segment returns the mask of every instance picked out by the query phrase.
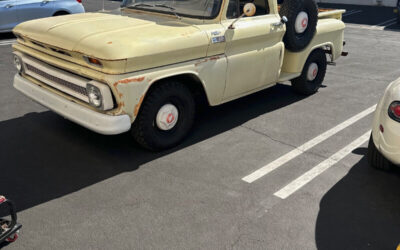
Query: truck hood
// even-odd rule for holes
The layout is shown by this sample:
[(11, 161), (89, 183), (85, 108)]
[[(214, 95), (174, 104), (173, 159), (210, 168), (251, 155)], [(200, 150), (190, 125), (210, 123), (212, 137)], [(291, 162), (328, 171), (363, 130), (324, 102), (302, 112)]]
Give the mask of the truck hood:
[[(139, 14), (129, 16), (100, 13), (86, 13), (40, 19), (26, 22), (19, 25), (13, 31), (29, 39), (62, 49), (109, 61), (122, 60), (135, 61), (133, 68), (126, 70), (137, 70), (205, 57), (209, 43), (207, 34), (194, 25), (188, 24), (172, 18), (159, 18), (152, 20), (141, 18)], [(132, 62), (127, 64), (132, 65)]]

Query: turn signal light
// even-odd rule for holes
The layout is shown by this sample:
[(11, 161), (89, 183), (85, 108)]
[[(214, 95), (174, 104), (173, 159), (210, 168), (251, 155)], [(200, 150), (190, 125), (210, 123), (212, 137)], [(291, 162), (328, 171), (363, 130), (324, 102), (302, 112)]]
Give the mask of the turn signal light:
[(390, 117), (394, 120), (400, 122), (400, 102), (396, 101), (390, 104), (388, 112), (389, 116)]
[(89, 57), (84, 57), (88, 63), (99, 67), (102, 67), (102, 65), (101, 61), (95, 58)]

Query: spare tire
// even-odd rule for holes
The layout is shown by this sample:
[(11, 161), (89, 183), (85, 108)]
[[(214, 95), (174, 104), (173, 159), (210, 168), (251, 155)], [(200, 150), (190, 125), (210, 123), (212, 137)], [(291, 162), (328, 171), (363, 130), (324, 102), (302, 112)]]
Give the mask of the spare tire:
[(280, 9), (280, 13), (281, 17), (286, 16), (288, 20), (286, 24), (286, 32), (284, 36), (283, 40), (287, 49), (296, 52), (300, 51), (307, 47), (313, 38), (315, 33), (318, 20), (318, 6), (314, 0), (285, 0), (282, 4)]

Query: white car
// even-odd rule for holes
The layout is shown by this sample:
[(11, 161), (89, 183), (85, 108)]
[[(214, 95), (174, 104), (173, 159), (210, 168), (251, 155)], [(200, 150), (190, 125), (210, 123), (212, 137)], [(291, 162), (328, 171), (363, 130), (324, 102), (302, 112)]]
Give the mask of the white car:
[(400, 165), (400, 78), (399, 78), (388, 86), (376, 109), (374, 116), (372, 132), (368, 148), (368, 161), (370, 165), (378, 169), (389, 170), (392, 165)]

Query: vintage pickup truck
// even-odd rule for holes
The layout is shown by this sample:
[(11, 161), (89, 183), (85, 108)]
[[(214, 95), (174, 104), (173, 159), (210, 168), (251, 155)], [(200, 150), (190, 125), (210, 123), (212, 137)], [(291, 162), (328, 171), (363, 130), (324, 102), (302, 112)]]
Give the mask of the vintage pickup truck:
[(14, 45), (14, 63), (18, 71), (14, 79), (14, 87), (34, 100), (72, 121), (98, 133), (109, 135), (130, 131), (137, 142), (144, 147), (153, 150), (160, 150), (178, 145), (189, 132), (194, 121), (197, 103), (203, 101), (212, 106), (224, 103), (272, 86), (278, 82), (291, 80), (294, 90), (306, 95), (316, 93), (325, 76), (327, 64), (332, 63), (343, 54), (345, 24), (341, 21), (343, 10), (319, 10), (314, 0), (285, 0), (281, 5), (275, 0), (256, 0), (251, 3), (240, 0), (138, 0), (124, 0), (120, 9), (106, 13), (90, 13), (48, 18), (22, 23), (13, 30), (18, 40)]

